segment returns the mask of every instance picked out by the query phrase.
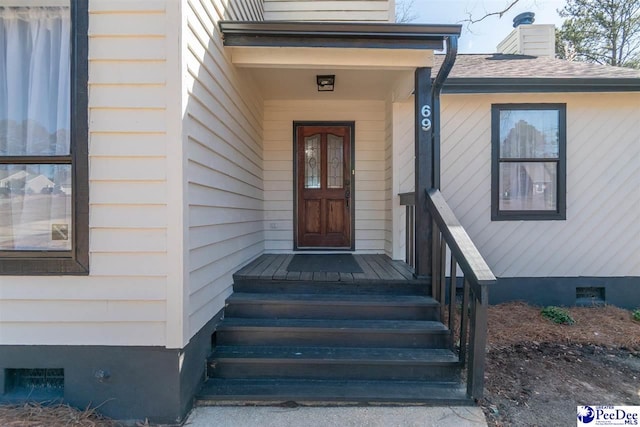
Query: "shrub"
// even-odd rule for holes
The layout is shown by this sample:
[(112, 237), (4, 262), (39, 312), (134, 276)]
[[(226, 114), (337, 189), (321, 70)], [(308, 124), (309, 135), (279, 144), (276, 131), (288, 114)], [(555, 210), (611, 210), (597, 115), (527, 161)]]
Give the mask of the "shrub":
[(564, 324), (571, 325), (575, 323), (574, 319), (570, 315), (567, 310), (554, 306), (549, 306), (542, 309), (541, 312), (542, 316), (548, 319), (557, 324)]
[(637, 309), (632, 312), (633, 321), (634, 320), (640, 322), (640, 309)]

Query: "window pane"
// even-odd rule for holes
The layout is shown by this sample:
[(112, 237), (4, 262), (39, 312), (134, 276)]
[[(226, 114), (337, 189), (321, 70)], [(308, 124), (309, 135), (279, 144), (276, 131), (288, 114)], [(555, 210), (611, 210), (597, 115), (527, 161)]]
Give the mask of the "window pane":
[(522, 210), (555, 211), (557, 204), (557, 162), (518, 162), (516, 163), (501, 163), (499, 181), (499, 210)]
[(558, 158), (559, 152), (559, 112), (555, 110), (500, 110), (500, 158)]
[(71, 250), (71, 222), (72, 218), (71, 199), (71, 165), (6, 165), (0, 165), (0, 250)]
[(0, 7), (0, 83), (0, 125), (0, 155), (67, 155), (70, 151), (70, 31), (71, 27), (69, 8), (4, 8)]
[(328, 162), (327, 166), (328, 170), (327, 172), (328, 176), (328, 188), (343, 188), (343, 173), (344, 169), (343, 152), (343, 138), (328, 133), (327, 140), (327, 154)]
[(320, 135), (315, 135), (305, 138), (305, 188), (321, 188), (321, 183), (321, 139)]

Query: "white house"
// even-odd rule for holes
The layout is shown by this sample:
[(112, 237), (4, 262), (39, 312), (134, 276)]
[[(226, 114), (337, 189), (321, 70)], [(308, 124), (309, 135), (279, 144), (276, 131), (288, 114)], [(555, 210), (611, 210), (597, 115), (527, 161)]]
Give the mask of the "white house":
[[(204, 381), (206, 360), (220, 335), (226, 300), (233, 294), (234, 274), (270, 270), (269, 277), (286, 268), (292, 254), (340, 251), (360, 255), (378, 276), (388, 262), (404, 282), (402, 260), (414, 266), (417, 278), (445, 306), (445, 281), (435, 277), (439, 250), (427, 237), (437, 236), (427, 212), (449, 212), (426, 204), (445, 200), (482, 255), (458, 262), (466, 277), (488, 265), (498, 279), (488, 290), (491, 300), (523, 299), (538, 303), (573, 304), (587, 297), (629, 307), (640, 306), (640, 127), (640, 72), (551, 59), (553, 34), (548, 26), (519, 25), (496, 55), (454, 55), (460, 26), (394, 24), (394, 1), (166, 0), (0, 0), (0, 79), (12, 82), (0, 87), (0, 121), (36, 121), (47, 131), (33, 144), (29, 126), (0, 128), (0, 177), (22, 169), (24, 176), (41, 176), (63, 188), (68, 203), (44, 211), (0, 191), (0, 213), (17, 219), (0, 224), (0, 375), (0, 401), (61, 395), (73, 405), (102, 404), (101, 410), (115, 418), (177, 423), (183, 421)], [(472, 287), (472, 304), (478, 304), (477, 335), (482, 335), (482, 310), (492, 274), (488, 267)], [(482, 338), (468, 345), (482, 377)], [(37, 240), (37, 249), (15, 243)], [(477, 397), (481, 379), (466, 397)], [(448, 59), (433, 52), (448, 46)], [(447, 228), (436, 224), (450, 245)], [(442, 190), (427, 197), (430, 188)]]

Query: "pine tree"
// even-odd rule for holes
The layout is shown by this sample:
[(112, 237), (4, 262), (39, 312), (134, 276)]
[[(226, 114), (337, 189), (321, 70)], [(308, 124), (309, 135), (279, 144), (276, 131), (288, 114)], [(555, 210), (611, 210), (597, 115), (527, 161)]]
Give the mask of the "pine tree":
[(617, 66), (624, 66), (634, 68), (640, 68), (640, 0), (568, 0), (566, 6), (557, 12), (566, 19), (558, 33), (559, 44), (557, 51), (562, 58), (562, 52), (571, 52), (571, 56), (577, 60)]

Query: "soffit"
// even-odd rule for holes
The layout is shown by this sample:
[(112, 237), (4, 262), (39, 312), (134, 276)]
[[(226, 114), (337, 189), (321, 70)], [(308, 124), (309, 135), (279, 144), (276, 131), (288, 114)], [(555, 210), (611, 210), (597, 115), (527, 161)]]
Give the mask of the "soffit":
[(394, 49), (331, 48), (287, 47), (234, 47), (231, 51), (232, 63), (239, 67), (262, 68), (301, 68), (324, 69), (334, 68), (347, 69), (402, 70), (412, 70), (418, 67), (433, 67), (433, 51), (429, 50)]

